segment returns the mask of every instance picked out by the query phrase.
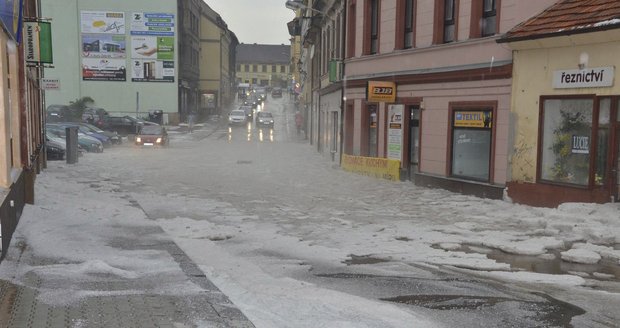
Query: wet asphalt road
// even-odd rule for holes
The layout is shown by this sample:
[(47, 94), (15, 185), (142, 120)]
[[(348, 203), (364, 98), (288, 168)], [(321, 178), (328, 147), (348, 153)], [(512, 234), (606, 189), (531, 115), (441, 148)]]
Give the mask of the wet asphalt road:
[[(366, 298), (382, 300), (413, 309), (448, 327), (572, 327), (571, 320), (586, 313), (586, 309), (553, 297), (554, 288), (550, 288), (548, 293), (543, 290), (533, 290), (527, 287), (491, 281), (448, 269), (414, 265), (407, 263), (377, 259), (368, 256), (351, 254), (345, 271), (341, 266), (328, 267), (323, 263), (303, 263), (294, 278), (335, 290)], [(285, 99), (267, 102), (262, 109), (273, 113), (276, 123), (273, 128), (257, 128), (254, 120), (239, 126), (222, 125), (207, 137), (227, 142), (234, 148), (236, 143), (249, 143), (306, 142), (305, 135), (296, 133), (293, 119), (295, 110), (292, 103)], [(575, 322), (586, 322), (588, 326), (612, 327), (616, 325), (614, 316), (606, 317), (604, 313), (597, 319), (588, 318), (583, 321), (576, 320)], [(393, 272), (395, 267), (402, 271), (402, 275), (385, 275), (385, 267), (389, 268), (388, 272)], [(260, 256), (278, 257), (280, 254), (256, 254)]]

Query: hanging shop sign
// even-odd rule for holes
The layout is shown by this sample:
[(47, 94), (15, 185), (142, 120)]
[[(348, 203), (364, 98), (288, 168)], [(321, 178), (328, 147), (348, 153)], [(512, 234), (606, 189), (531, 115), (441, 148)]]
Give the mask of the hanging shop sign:
[(492, 111), (456, 111), (454, 118), (454, 127), (461, 127), (484, 128), (492, 128)]
[(380, 81), (368, 81), (367, 88), (367, 102), (381, 102), (392, 103), (396, 101), (396, 85), (394, 82)]
[(404, 105), (400, 104), (398, 105), (389, 105), (388, 108), (389, 121), (388, 124), (388, 145), (387, 158), (401, 161), (402, 158), (403, 134), (403, 125)]
[(5, 29), (11, 37), (14, 40), (18, 43), (22, 42), (21, 41), (22, 23), (22, 14), (23, 0), (2, 0), (0, 3), (0, 21)]
[(554, 71), (553, 83), (553, 87), (557, 89), (566, 88), (583, 88), (606, 87), (613, 86), (614, 75), (615, 73), (614, 67), (598, 67), (596, 68), (592, 68), (572, 70), (562, 70)]
[(36, 64), (53, 64), (51, 25), (49, 22), (26, 22), (24, 25), (24, 45), (26, 62)]

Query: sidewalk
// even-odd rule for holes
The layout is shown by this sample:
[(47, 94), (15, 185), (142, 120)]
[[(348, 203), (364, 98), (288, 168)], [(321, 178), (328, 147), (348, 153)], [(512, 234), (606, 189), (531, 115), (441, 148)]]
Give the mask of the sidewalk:
[(0, 327), (255, 327), (240, 310), (207, 278), (203, 272), (143, 210), (133, 198), (130, 192), (110, 179), (81, 176), (78, 170), (68, 170), (62, 165), (55, 165), (47, 169), (48, 174), (39, 177), (37, 181), (37, 204), (26, 206), (17, 230), (13, 236), (8, 255), (0, 265)]

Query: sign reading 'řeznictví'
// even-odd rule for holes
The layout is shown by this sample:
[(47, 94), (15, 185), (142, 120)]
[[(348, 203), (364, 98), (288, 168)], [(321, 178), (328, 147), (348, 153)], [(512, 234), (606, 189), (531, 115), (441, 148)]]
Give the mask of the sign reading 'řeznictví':
[(597, 68), (592, 68), (573, 70), (562, 70), (554, 71), (553, 86), (555, 88), (581, 88), (604, 87), (608, 87), (613, 86), (614, 74), (614, 67), (595, 67)]

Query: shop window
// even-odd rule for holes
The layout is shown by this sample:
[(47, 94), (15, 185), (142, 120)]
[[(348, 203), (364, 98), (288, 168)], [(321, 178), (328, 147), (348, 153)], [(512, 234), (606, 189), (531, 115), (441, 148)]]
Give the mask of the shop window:
[(483, 109), (481, 110), (471, 109), (465, 110), (457, 110), (453, 111), (451, 176), (483, 181), (490, 181), (490, 171), (492, 136), (493, 109)]
[(590, 148), (592, 132), (593, 106), (593, 99), (585, 99), (572, 98), (568, 99), (545, 99), (543, 103), (541, 152), (542, 158), (540, 170), (540, 178), (547, 181), (585, 186), (589, 185), (590, 165)]

